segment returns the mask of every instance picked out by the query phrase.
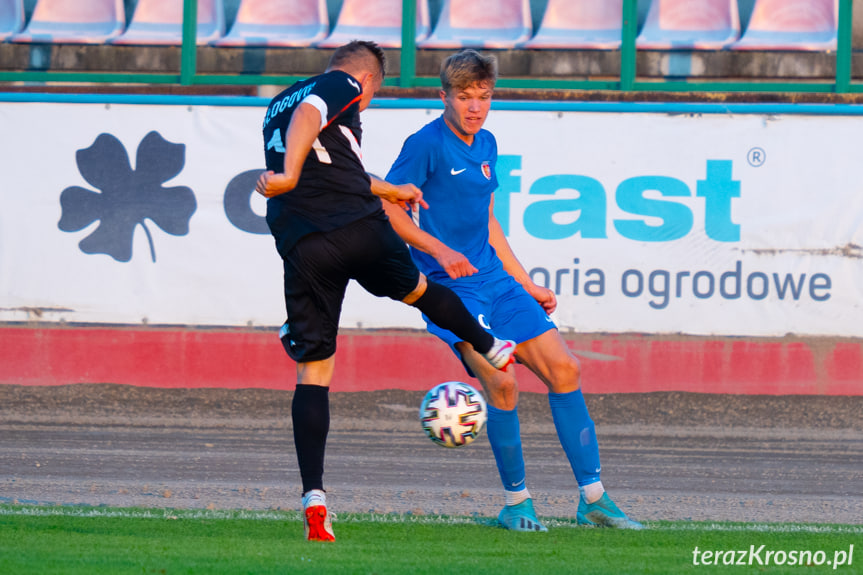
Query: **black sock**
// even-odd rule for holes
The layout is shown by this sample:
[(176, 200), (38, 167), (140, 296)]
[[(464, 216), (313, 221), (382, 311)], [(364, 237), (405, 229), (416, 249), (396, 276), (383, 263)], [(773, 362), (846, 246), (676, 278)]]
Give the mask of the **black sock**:
[(424, 294), (411, 305), (417, 308), (433, 322), (440, 327), (450, 331), (463, 340), (471, 344), (478, 353), (485, 353), (490, 350), (494, 342), (494, 337), (484, 329), (470, 313), (456, 294), (447, 287), (429, 280)]
[(292, 403), (292, 416), (294, 439), (303, 487), (304, 494), (313, 489), (323, 490), (323, 472), (325, 448), (330, 423), (329, 400), (328, 396), (329, 388), (315, 385), (297, 384)]

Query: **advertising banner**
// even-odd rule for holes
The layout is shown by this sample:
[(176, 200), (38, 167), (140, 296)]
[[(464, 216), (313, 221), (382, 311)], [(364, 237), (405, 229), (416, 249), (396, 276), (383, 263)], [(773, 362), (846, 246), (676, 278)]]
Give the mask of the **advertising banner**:
[[(535, 281), (556, 290), (559, 307), (552, 317), (563, 331), (627, 333), (759, 336), (808, 335), (863, 337), (863, 166), (857, 157), (862, 117), (755, 114), (690, 114), (682, 104), (678, 113), (617, 113), (534, 110), (492, 110), (486, 127), (496, 135), (499, 151), (495, 213), (516, 253)], [(150, 325), (277, 326), (284, 320), (281, 263), (265, 224), (265, 200), (252, 192), (263, 163), (262, 106), (0, 103), (2, 162), (0, 173), (0, 322), (29, 321)], [(406, 109), (381, 103), (363, 113), (363, 155), (368, 171), (384, 176), (406, 137), (442, 113), (436, 105)], [(376, 298), (351, 285), (343, 310), (342, 327), (424, 327), (416, 309)]]

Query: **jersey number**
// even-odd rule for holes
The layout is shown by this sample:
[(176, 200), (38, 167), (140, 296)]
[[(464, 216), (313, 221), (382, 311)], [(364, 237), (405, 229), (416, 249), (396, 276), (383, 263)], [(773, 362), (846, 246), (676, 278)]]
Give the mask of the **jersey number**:
[(267, 150), (273, 149), (277, 152), (281, 153), (285, 153), (285, 148), (281, 136), (281, 132), (277, 128), (274, 132), (266, 147)]
[(316, 155), (319, 162), (323, 164), (332, 164), (332, 160), (328, 151), (322, 144), (318, 138), (316, 138), (313, 144), (313, 149)]
[[(313, 149), (320, 163), (328, 164), (332, 163), (331, 157), (325, 147), (321, 143), (317, 137), (313, 144)], [(272, 149), (279, 153), (285, 153), (286, 151), (281, 136), (280, 130), (275, 130), (272, 136), (268, 142), (266, 148), (268, 150)]]

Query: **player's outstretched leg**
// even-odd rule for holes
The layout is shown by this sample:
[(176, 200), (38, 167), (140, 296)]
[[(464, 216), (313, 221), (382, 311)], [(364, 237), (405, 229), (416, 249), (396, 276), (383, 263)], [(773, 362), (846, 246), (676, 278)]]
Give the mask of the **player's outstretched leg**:
[(516, 345), (514, 341), (497, 339), (484, 329), (467, 309), (457, 295), (450, 289), (433, 281), (428, 280), (425, 292), (417, 299), (410, 304), (420, 310), (427, 318), (440, 327), (449, 330), (462, 340), (471, 344), (491, 365), (500, 370), (505, 370), (507, 366), (514, 362), (514, 356)]
[(327, 509), (325, 492), (316, 489), (308, 492), (302, 498), (305, 538), (309, 541), (315, 541), (334, 542), (335, 539), (330, 516)]

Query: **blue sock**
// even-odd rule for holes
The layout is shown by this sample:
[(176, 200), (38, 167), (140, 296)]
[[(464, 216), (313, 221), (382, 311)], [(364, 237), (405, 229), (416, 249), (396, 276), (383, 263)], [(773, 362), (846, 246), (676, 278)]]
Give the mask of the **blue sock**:
[(492, 448), (503, 485), (506, 491), (519, 491), (525, 488), (525, 466), (523, 457), (517, 408), (510, 411), (498, 409), (488, 404), (487, 434)]
[(548, 397), (553, 419), (561, 445), (568, 459), (579, 486), (584, 486), (600, 480), (600, 461), (598, 443), (596, 436), (594, 423), (590, 417), (581, 389), (572, 392), (560, 394), (549, 392)]

